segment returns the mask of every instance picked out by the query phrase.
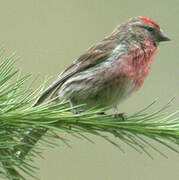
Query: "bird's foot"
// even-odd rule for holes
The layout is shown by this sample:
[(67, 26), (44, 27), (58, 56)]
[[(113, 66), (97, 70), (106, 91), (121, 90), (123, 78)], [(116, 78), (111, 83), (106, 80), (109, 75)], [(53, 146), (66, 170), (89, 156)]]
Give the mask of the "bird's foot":
[(73, 108), (72, 113), (76, 114), (80, 114), (80, 113), (84, 112), (84, 110), (74, 109)]
[(125, 121), (125, 117), (124, 113), (116, 113), (118, 114), (114, 114), (114, 118), (115, 118), (121, 121)]

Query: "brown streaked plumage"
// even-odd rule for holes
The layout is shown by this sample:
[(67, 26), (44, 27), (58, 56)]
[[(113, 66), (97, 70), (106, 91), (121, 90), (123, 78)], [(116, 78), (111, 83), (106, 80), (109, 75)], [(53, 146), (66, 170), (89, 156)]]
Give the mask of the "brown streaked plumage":
[[(158, 50), (159, 42), (170, 40), (161, 30), (158, 24), (151, 20), (145, 17), (136, 17), (119, 26), (108, 36), (101, 41), (97, 43), (90, 48), (67, 68), (60, 75), (56, 81), (43, 93), (34, 106), (41, 104), (46, 99), (50, 96), (58, 98), (61, 101), (70, 99), (71, 105), (85, 104), (87, 105), (85, 109), (96, 106), (103, 107), (111, 107), (115, 106), (124, 99), (141, 87), (150, 70), (151, 64)], [(26, 137), (20, 141), (30, 145), (22, 152), (16, 152), (19, 157), (23, 158), (33, 146), (46, 132), (49, 129), (45, 129), (38, 130), (34, 129), (27, 133)], [(35, 138), (28, 138), (28, 135)]]
[[(97, 105), (101, 107), (106, 106), (116, 106), (118, 102), (124, 99), (133, 92), (140, 88), (149, 72), (152, 61), (158, 49), (158, 45), (160, 41), (166, 41), (170, 39), (164, 35), (158, 24), (146, 17), (138, 17), (131, 19), (127, 22), (117, 27), (112, 33), (112, 34), (106, 37), (101, 41), (91, 47), (82, 55), (61, 73), (57, 80), (44, 92), (35, 105), (36, 106), (40, 104), (49, 96), (52, 98), (59, 96), (59, 100), (70, 100), (72, 104), (87, 104), (87, 108)], [(109, 102), (104, 103), (105, 99)], [(114, 104), (110, 101), (114, 101)]]

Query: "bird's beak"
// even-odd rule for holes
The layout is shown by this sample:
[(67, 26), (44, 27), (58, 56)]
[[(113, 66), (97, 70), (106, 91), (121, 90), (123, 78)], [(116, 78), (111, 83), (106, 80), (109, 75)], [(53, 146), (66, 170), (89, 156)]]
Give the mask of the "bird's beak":
[(171, 39), (165, 34), (161, 31), (160, 32), (159, 37), (159, 41), (170, 41)]

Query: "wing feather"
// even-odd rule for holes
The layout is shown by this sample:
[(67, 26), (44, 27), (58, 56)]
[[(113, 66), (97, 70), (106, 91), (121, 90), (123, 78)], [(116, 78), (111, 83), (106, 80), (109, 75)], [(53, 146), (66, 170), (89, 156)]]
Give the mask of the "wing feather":
[(33, 106), (36, 106), (40, 104), (51, 95), (51, 94), (56, 88), (62, 86), (60, 85), (66, 81), (66, 80), (72, 76), (77, 73), (85, 70), (96, 65), (102, 61), (103, 61), (111, 54), (113, 50), (116, 46), (117, 42), (115, 41), (108, 40), (106, 37), (105, 39), (94, 45), (90, 48), (82, 55), (68, 67), (60, 74), (56, 81), (49, 86), (37, 101), (35, 105)]

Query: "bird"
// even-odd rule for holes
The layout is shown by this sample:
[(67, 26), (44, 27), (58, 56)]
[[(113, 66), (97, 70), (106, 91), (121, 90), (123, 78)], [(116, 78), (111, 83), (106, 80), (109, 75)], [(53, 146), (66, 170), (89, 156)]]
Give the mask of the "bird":
[(78, 113), (94, 107), (105, 108), (111, 108), (115, 107), (124, 100), (139, 89), (150, 72), (152, 62), (159, 48), (159, 43), (163, 41), (168, 41), (171, 39), (165, 34), (164, 34), (159, 25), (152, 20), (146, 17), (139, 16), (130, 19), (126, 22), (118, 26), (114, 30), (111, 34), (105, 37), (104, 39), (93, 45), (88, 49), (85, 52), (60, 74), (56, 81), (50, 85), (37, 101), (34, 106), (37, 106), (50, 96), (51, 99), (56, 98), (59, 102), (68, 100), (70, 106), (74, 106), (82, 104), (86, 104), (82, 109), (78, 109), (73, 112)]
[[(157, 23), (147, 17), (139, 16), (130, 19), (126, 22), (116, 27), (113, 32), (102, 40), (93, 45), (88, 49), (58, 76), (57, 80), (48, 87), (37, 100), (33, 106), (36, 107), (43, 103), (46, 99), (50, 98), (54, 103), (59, 102), (68, 101), (70, 106), (78, 106), (72, 112), (76, 114), (96, 107), (106, 109), (116, 108), (121, 102), (134, 93), (139, 90), (150, 71), (153, 60), (159, 49), (159, 43), (165, 41), (169, 41), (170, 39), (162, 30)], [(18, 157), (23, 158), (37, 142), (48, 130), (48, 128), (37, 129), (33, 127), (21, 141), (22, 143), (29, 144), (23, 151), (19, 151), (19, 149), (15, 147), (14, 152)], [(77, 105), (85, 104), (85, 106), (80, 106)]]

